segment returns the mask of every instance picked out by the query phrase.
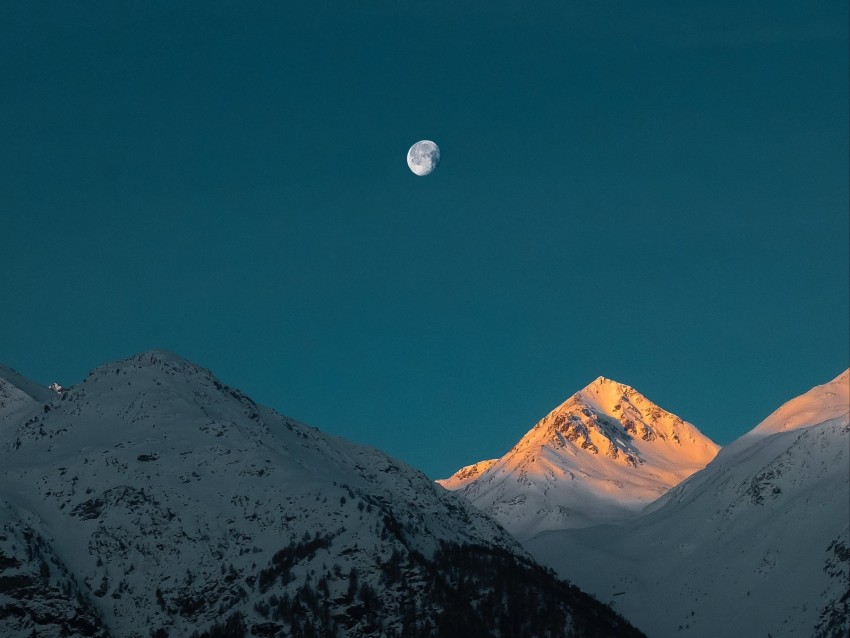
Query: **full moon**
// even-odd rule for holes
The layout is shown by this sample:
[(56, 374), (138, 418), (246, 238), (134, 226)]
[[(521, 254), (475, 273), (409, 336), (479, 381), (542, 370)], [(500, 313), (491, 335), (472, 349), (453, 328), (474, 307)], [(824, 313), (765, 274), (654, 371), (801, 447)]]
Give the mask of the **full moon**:
[(436, 169), (440, 161), (440, 150), (437, 144), (429, 140), (421, 140), (410, 147), (407, 156), (407, 163), (411, 171), (415, 174), (421, 176), (429, 175)]

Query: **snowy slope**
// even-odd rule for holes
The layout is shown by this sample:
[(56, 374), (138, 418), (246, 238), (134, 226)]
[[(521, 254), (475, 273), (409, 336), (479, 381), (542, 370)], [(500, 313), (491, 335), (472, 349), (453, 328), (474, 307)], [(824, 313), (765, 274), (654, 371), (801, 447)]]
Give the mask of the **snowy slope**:
[(13, 369), (0, 365), (0, 427), (7, 420), (11, 422), (19, 419), (21, 414), (27, 414), (35, 408), (39, 408), (45, 403), (49, 403), (56, 396), (55, 392), (46, 387), (41, 386), (30, 381), (22, 376)]
[(475, 481), (478, 477), (489, 469), (499, 461), (499, 459), (491, 459), (482, 461), (463, 467), (447, 479), (440, 479), (437, 482), (447, 489), (453, 491), (458, 490)]
[(534, 556), (612, 605), (650, 636), (836, 636), (845, 636), (850, 630), (850, 424), (850, 379), (847, 372), (785, 404), (748, 434), (723, 449), (712, 463), (656, 502), (640, 519), (619, 525), (545, 533), (524, 544)]
[(848, 411), (848, 385), (850, 385), (850, 370), (843, 373), (827, 384), (817, 386), (803, 395), (785, 403), (748, 434), (745, 440), (806, 427), (835, 419), (842, 420), (846, 419)]
[(456, 490), (480, 509), (490, 514), (521, 541), (545, 530), (575, 528), (627, 518), (707, 464), (716, 455), (718, 447), (690, 424), (662, 409), (628, 386), (600, 377), (554, 410), (537, 424), (504, 457), (464, 468), (448, 479), (437, 481), (448, 489)]
[[(0, 571), (0, 610), (51, 607), (51, 591), (65, 592), (69, 602), (47, 619), (27, 613), (0, 613), (0, 636), (26, 636), (35, 626), (43, 636), (57, 635), (64, 617), (100, 618), (112, 636), (185, 636), (227, 623), (232, 634), (279, 635), (330, 629), (343, 636), (445, 634), (442, 624), (453, 614), (472, 625), (486, 615), (496, 624), (501, 618), (485, 611), (498, 594), (503, 612), (520, 618), (515, 605), (548, 605), (559, 636), (589, 625), (607, 633), (635, 635), (603, 607), (541, 571), (500, 527), (416, 471), (374, 450), (331, 437), (255, 404), (249, 397), (217, 380), (210, 372), (172, 354), (156, 350), (95, 369), (86, 380), (31, 406), (29, 413), (0, 423), (0, 526), (39, 538), (51, 557), (46, 576), (31, 552), (1, 536), (0, 547), (12, 572)], [(22, 580), (14, 570), (31, 569), (37, 564), (41, 581)], [(495, 583), (522, 583), (523, 600)], [(72, 631), (72, 635), (97, 635), (92, 629)], [(464, 560), (448, 560), (460, 550)]]
[(22, 626), (31, 630), (37, 628), (39, 636), (60, 636), (65, 629), (71, 635), (106, 636), (101, 629), (104, 623), (96, 608), (86, 597), (75, 581), (67, 567), (33, 525), (33, 517), (0, 499), (0, 636), (15, 635), (15, 630)]

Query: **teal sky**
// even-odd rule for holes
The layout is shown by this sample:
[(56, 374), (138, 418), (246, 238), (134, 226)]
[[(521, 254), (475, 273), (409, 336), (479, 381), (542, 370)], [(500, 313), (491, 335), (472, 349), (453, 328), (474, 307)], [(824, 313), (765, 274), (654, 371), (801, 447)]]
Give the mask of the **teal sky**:
[[(548, 411), (600, 374), (627, 383), (723, 445), (748, 430), (784, 401), (841, 373), (850, 362), (848, 14), (847, 1), (561, 2), (408, 1), (340, 2), (0, 2), (0, 361), (39, 382), (75, 383), (96, 365), (152, 348), (166, 348), (204, 365), (257, 400), (323, 430), (381, 448), (437, 478), (473, 461), (501, 455)], [(441, 145), (442, 165), (429, 177), (415, 177), (404, 163), (408, 146), (425, 137)]]

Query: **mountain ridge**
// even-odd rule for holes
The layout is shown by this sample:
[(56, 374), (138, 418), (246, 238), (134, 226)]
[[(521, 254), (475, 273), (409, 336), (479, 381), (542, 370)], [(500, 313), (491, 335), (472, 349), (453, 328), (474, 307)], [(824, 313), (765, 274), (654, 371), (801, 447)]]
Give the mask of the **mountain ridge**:
[[(615, 525), (545, 532), (523, 544), (539, 560), (561, 573), (568, 572), (577, 583), (613, 605), (650, 636), (680, 635), (698, 638), (720, 635), (803, 635), (838, 638), (850, 630), (850, 391), (848, 371), (788, 402), (740, 438), (722, 449), (714, 460), (644, 510), (638, 518)], [(773, 426), (785, 422), (788, 414), (806, 416), (795, 420), (793, 429)]]
[[(86, 378), (41, 403), (32, 400), (20, 419), (0, 423), (0, 529), (8, 530), (0, 546), (0, 634), (24, 637), (35, 631), (44, 636), (111, 636), (270, 635), (458, 635), (458, 627), (472, 627), (472, 636), (505, 633), (514, 624), (527, 634), (563, 636), (599, 631), (620, 635), (640, 635), (612, 611), (538, 566), (503, 529), (416, 470), (376, 450), (327, 435), (258, 404), (242, 392), (219, 381), (210, 371), (172, 353), (155, 350), (94, 368)], [(527, 617), (528, 606), (548, 609), (546, 617)]]

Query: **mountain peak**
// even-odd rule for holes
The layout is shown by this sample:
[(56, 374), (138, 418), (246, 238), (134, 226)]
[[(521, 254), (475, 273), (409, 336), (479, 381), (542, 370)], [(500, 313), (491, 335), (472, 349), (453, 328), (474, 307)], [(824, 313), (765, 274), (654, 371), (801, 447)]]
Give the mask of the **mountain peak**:
[(439, 483), (449, 489), (457, 489), (479, 507), (491, 513), (510, 531), (521, 538), (549, 529), (576, 527), (628, 517), (707, 464), (720, 448), (690, 424), (661, 408), (628, 385), (600, 376), (546, 415), (504, 456), (495, 462), (483, 462), (465, 468)]
[[(60, 395), (46, 387), (52, 405), (44, 407), (44, 415), (57, 409), (57, 400), (62, 407), (73, 406), (74, 417), (79, 417), (78, 429), (84, 430), (91, 444), (111, 440), (115, 435), (116, 418), (126, 420), (120, 431), (124, 444), (140, 440), (167, 438), (196, 425), (222, 433), (231, 429), (240, 430), (242, 435), (254, 440), (263, 437), (267, 429), (264, 410), (243, 393), (221, 382), (209, 371), (180, 356), (164, 350), (149, 350), (130, 357), (94, 368), (83, 381), (62, 389)], [(15, 428), (15, 439), (11, 444), (16, 449), (36, 446), (45, 436), (58, 439), (57, 446), (62, 447), (67, 424), (55, 418), (39, 417), (30, 423), (22, 422)], [(0, 420), (13, 409), (4, 406), (0, 399)], [(22, 409), (31, 409), (33, 401), (18, 401)]]
[(847, 418), (850, 408), (850, 368), (829, 382), (816, 386), (807, 392), (787, 402), (771, 414), (746, 436), (761, 436), (818, 425), (829, 420)]
[(645, 440), (665, 439), (669, 438), (677, 444), (681, 444), (680, 429), (689, 432), (696, 429), (691, 425), (685, 423), (682, 419), (658, 406), (632, 387), (620, 382), (600, 376), (581, 390), (572, 395), (542, 420), (535, 428), (546, 427), (557, 427), (563, 423), (565, 415), (571, 422), (586, 421), (610, 440), (618, 435), (608, 427), (618, 421), (624, 427), (626, 438), (637, 436)]
[(134, 355), (128, 358), (101, 365), (94, 369), (91, 374), (95, 374), (99, 372), (115, 372), (115, 370), (127, 370), (154, 367), (176, 371), (196, 373), (200, 372), (212, 374), (207, 370), (189, 360), (169, 351), (161, 349), (150, 349)]
[[(84, 386), (89, 393), (109, 392), (115, 399), (120, 395), (129, 400), (141, 393), (155, 391), (162, 386), (178, 386), (193, 385), (197, 392), (209, 394), (223, 393), (232, 395), (236, 399), (242, 400), (244, 395), (219, 381), (211, 371), (185, 358), (166, 350), (154, 349), (139, 353), (128, 358), (101, 365), (92, 370), (82, 384), (75, 385), (74, 389), (81, 391)], [(119, 385), (125, 385), (125, 391), (113, 393)], [(118, 378), (124, 379), (121, 384), (115, 385)]]
[(567, 405), (570, 401), (581, 400), (593, 403), (595, 407), (602, 407), (603, 404), (612, 407), (624, 397), (635, 396), (639, 396), (642, 400), (647, 401), (643, 395), (642, 395), (632, 387), (628, 385), (606, 377), (600, 376), (567, 399), (562, 405)]
[(584, 387), (580, 392), (596, 390), (612, 385), (621, 388), (632, 390), (629, 386), (607, 377), (599, 376)]

